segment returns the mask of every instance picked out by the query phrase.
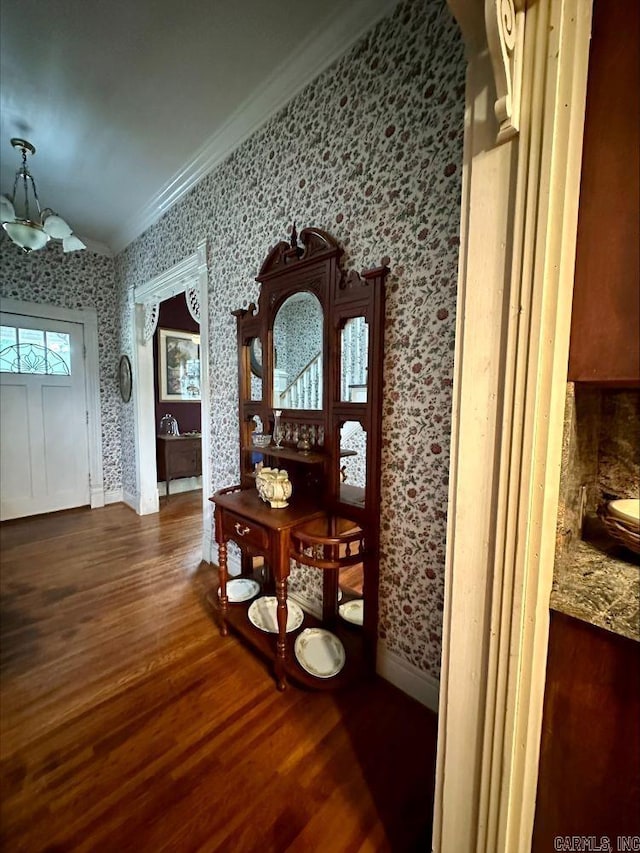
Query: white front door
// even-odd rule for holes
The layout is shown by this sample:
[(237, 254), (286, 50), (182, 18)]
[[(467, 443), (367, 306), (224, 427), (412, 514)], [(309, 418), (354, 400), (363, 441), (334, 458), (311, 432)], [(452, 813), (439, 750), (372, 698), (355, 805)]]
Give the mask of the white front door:
[(79, 323), (2, 313), (0, 317), (0, 519), (4, 520), (84, 505), (90, 502), (84, 350), (84, 327)]

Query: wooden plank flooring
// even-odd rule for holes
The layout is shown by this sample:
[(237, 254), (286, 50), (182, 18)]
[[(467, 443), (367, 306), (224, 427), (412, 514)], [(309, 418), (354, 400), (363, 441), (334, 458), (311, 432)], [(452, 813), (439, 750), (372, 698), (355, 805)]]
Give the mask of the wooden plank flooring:
[(157, 516), (138, 517), (124, 505), (72, 511), (0, 525), (0, 672), (2, 683), (0, 714), (1, 847), (3, 851), (259, 851), (427, 851), (430, 847), (436, 728), (435, 716), (382, 680), (340, 693), (277, 692), (269, 670), (233, 637), (220, 638), (204, 598), (217, 581), (214, 567), (201, 562), (200, 493), (173, 496)]

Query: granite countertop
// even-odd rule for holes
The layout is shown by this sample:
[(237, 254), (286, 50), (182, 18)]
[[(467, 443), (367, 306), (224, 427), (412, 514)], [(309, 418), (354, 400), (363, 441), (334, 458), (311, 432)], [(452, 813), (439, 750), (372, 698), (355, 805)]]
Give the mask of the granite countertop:
[(550, 602), (550, 608), (640, 642), (640, 557), (612, 541), (599, 519), (591, 517), (586, 520), (583, 539), (574, 542), (568, 558), (563, 561), (563, 566), (555, 574)]

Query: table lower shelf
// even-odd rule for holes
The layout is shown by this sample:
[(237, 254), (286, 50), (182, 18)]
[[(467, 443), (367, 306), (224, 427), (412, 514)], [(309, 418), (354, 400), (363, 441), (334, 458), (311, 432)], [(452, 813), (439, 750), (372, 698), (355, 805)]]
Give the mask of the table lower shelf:
[[(315, 690), (329, 690), (347, 687), (374, 675), (374, 655), (367, 653), (366, 639), (362, 628), (346, 622), (338, 616), (334, 624), (327, 626), (320, 620), (305, 611), (303, 623), (298, 629), (287, 634), (287, 656), (285, 666), (286, 675), (288, 680), (300, 686)], [(327, 628), (339, 638), (345, 648), (346, 660), (343, 669), (336, 675), (329, 678), (320, 678), (307, 673), (296, 660), (294, 649), (295, 638), (306, 628)], [(275, 667), (277, 635), (265, 632), (257, 628), (248, 619), (248, 609), (253, 600), (248, 602), (230, 603), (226, 615), (226, 622), (229, 630), (244, 641), (273, 667)], [(218, 624), (221, 625), (222, 613), (216, 589), (207, 596), (207, 600)]]

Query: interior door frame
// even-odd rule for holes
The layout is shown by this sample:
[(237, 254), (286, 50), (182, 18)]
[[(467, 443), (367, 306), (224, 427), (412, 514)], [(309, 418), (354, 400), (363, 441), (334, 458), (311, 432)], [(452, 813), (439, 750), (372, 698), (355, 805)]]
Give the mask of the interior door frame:
[(591, 20), (591, 0), (485, 0), (447, 0), (462, 30), (467, 52), (465, 129), (451, 455), (436, 781), (432, 851), (527, 852), (531, 850), (542, 721), (561, 458)]
[(57, 320), (79, 324), (83, 326), (84, 352), (85, 394), (87, 417), (87, 434), (89, 458), (89, 492), (91, 509), (103, 507), (105, 503), (102, 444), (102, 424), (100, 402), (100, 386), (97, 313), (96, 308), (72, 309), (41, 303), (35, 303), (3, 297), (0, 301), (0, 310), (5, 313), (27, 316), (45, 320)]
[(195, 252), (134, 290), (133, 335), (133, 388), (136, 465), (136, 496), (134, 508), (139, 515), (159, 512), (159, 498), (157, 484), (154, 367), (152, 339), (145, 340), (145, 306), (157, 306), (160, 302), (190, 290), (195, 290), (198, 295), (200, 310), (202, 479), (203, 487), (203, 559), (211, 561), (212, 515), (206, 487), (211, 482), (210, 449), (209, 336), (207, 249), (206, 240), (199, 244)]

